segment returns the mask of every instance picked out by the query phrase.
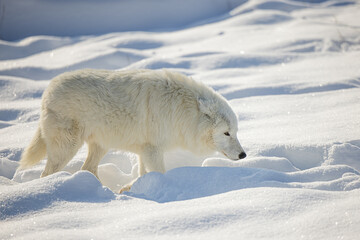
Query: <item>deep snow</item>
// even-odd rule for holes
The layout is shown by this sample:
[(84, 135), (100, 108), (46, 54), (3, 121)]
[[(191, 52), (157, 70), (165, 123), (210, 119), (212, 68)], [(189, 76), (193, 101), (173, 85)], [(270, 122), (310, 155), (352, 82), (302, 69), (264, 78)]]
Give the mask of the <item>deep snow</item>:
[[(38, 0), (22, 1), (1, 0), (0, 5), (0, 162), (0, 239), (113, 239), (117, 238), (156, 239), (182, 238), (181, 239), (355, 239), (360, 235), (360, 26), (360, 4), (356, 1), (325, 0), (315, 1), (275, 0), (221, 1), (213, 0), (189, 1), (118, 1), (108, 0), (100, 5), (97, 1), (42, 1)], [(50, 79), (60, 73), (85, 67), (113, 69), (132, 68), (169, 68), (186, 74), (211, 86), (229, 100), (239, 119), (239, 139), (248, 154), (246, 159), (235, 162), (218, 155), (199, 157), (182, 150), (166, 153), (167, 174), (149, 173), (136, 181), (130, 192), (123, 194), (115, 193), (123, 186), (137, 177), (137, 155), (118, 151), (109, 152), (99, 165), (99, 175), (105, 187), (90, 173), (79, 170), (86, 156), (87, 150), (85, 145), (63, 171), (45, 178), (39, 178), (46, 161), (28, 170), (15, 172), (22, 152), (29, 142), (38, 124), (41, 96)]]

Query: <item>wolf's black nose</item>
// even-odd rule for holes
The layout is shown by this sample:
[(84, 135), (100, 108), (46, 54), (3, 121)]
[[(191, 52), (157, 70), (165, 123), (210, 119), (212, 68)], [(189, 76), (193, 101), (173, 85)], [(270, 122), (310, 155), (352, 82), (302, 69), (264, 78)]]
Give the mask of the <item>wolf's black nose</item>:
[(246, 157), (247, 156), (245, 152), (243, 152), (239, 154), (239, 159), (242, 159)]

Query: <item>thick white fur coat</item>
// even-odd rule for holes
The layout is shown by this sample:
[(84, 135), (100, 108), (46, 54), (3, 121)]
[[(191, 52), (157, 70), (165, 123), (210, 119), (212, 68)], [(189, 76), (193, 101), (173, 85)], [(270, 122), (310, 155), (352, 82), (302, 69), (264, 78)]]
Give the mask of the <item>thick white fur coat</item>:
[[(21, 161), (21, 166), (26, 167), (34, 164), (42, 159), (47, 154), (48, 160), (42, 176), (46, 176), (62, 169), (73, 157), (85, 141), (89, 147), (89, 154), (82, 168), (97, 174), (97, 167), (100, 160), (106, 153), (111, 148), (134, 152), (140, 156), (139, 170), (140, 176), (150, 171), (165, 171), (163, 163), (163, 152), (178, 147), (186, 149), (198, 154), (206, 154), (216, 151), (222, 152), (230, 158), (235, 159), (243, 158), (238, 154), (244, 153), (236, 137), (237, 129), (237, 118), (224, 98), (203, 84), (181, 74), (164, 70), (136, 70), (114, 71), (85, 69), (61, 74), (53, 79), (43, 95), (39, 128), (30, 144), (23, 154)], [(223, 134), (229, 132), (229, 136)]]

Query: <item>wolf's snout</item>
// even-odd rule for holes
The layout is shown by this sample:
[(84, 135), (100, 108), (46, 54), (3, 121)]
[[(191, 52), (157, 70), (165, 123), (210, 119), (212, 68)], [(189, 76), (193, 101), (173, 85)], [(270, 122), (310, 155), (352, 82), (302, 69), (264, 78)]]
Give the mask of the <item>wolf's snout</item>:
[(242, 159), (246, 157), (247, 156), (245, 152), (243, 152), (239, 154), (239, 159)]

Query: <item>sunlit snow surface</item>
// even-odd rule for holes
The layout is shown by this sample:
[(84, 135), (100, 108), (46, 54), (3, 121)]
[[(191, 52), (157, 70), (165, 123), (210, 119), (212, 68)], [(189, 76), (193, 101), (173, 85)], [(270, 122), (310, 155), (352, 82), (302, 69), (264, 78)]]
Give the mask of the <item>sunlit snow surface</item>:
[[(360, 233), (360, 4), (356, 1), (292, 1), (288, 0), (260, 1), (228, 1), (202, 0), (193, 6), (187, 1), (172, 0), (162, 6), (160, 0), (153, 0), (154, 5), (146, 5), (146, 1), (108, 1), (108, 5), (97, 6), (97, 1), (59, 1), (53, 15), (43, 13), (54, 9), (55, 2), (31, 0), (28, 11), (19, 10), (16, 2), (5, 0), (1, 6), (0, 36), (5, 39), (33, 32), (47, 33), (46, 21), (50, 25), (62, 12), (69, 12), (65, 23), (72, 22), (63, 30), (60, 23), (51, 28), (53, 36), (37, 35), (14, 41), (0, 40), (0, 239), (267, 239), (357, 239)], [(63, 171), (40, 179), (46, 161), (30, 169), (16, 172), (21, 154), (35, 132), (39, 119), (41, 96), (50, 79), (58, 74), (80, 68), (130, 69), (145, 68), (155, 69), (166, 68), (181, 72), (209, 85), (228, 99), (239, 119), (238, 138), (249, 156), (245, 159), (235, 162), (216, 155), (201, 158), (181, 150), (165, 154), (167, 174), (149, 173), (136, 181), (129, 193), (117, 194), (119, 189), (137, 177), (137, 156), (119, 151), (109, 152), (99, 165), (99, 175), (105, 187), (89, 172), (79, 171), (88, 151), (85, 145)], [(139, 32), (113, 32), (105, 34), (102, 24), (93, 24), (98, 19), (108, 19), (106, 8), (111, 12), (129, 10), (115, 18), (127, 17), (129, 22), (119, 21), (118, 30), (147, 30)], [(75, 17), (69, 13), (84, 14), (83, 6), (94, 12), (99, 7), (99, 13), (89, 22), (93, 27), (85, 26), (84, 19)], [(12, 14), (17, 10), (25, 24), (19, 24)], [(80, 30), (93, 31), (92, 36), (79, 36)], [(28, 25), (32, 13), (39, 19)]]

